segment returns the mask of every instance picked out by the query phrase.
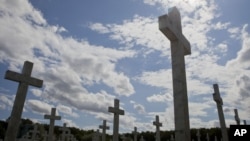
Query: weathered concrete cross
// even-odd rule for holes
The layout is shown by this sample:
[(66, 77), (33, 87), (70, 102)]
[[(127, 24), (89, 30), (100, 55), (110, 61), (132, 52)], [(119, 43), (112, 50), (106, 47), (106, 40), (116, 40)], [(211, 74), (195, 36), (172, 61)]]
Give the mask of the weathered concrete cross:
[(246, 120), (243, 120), (243, 124), (246, 125), (247, 125), (247, 124)]
[(134, 141), (137, 141), (137, 136), (138, 132), (137, 131), (137, 127), (134, 127), (134, 132), (133, 130), (134, 137)]
[(208, 132), (206, 135), (206, 140), (209, 141), (210, 141)]
[(234, 109), (235, 116), (235, 120), (237, 125), (240, 125), (240, 118), (239, 118), (237, 109)]
[(59, 128), (60, 131), (62, 131), (61, 138), (62, 136), (62, 141), (66, 141), (65, 140), (66, 135), (68, 135), (70, 134), (70, 130), (66, 127), (66, 123), (64, 123), (62, 128)]
[(163, 124), (159, 122), (159, 117), (160, 116), (156, 115), (156, 121), (152, 122), (154, 123), (152, 124), (156, 126), (156, 141), (160, 141), (160, 128), (162, 125)]
[(220, 96), (219, 88), (217, 84), (213, 84), (214, 91), (213, 96), (213, 98), (217, 105), (217, 109), (219, 117), (221, 129), (223, 141), (228, 141), (228, 136), (225, 120), (223, 110), (222, 108), (223, 102), (222, 98)]
[(98, 128), (102, 129), (102, 141), (105, 141), (106, 139), (106, 130), (109, 130), (109, 126), (106, 125), (106, 120), (103, 120), (103, 124), (98, 126), (100, 127)]
[(187, 90), (186, 77), (185, 64), (185, 60), (184, 56), (187, 55), (191, 54), (190, 43), (182, 33), (181, 21), (181, 17), (179, 12), (177, 8), (173, 7), (174, 8), (169, 9), (169, 13), (158, 18), (160, 31), (170, 40), (171, 44), (172, 69), (173, 83), (173, 90), (174, 104), (175, 126), (175, 140), (178, 141), (191, 141), (190, 130), (189, 118), (188, 101)]
[(21, 120), (22, 113), (29, 85), (30, 85), (41, 88), (43, 84), (43, 82), (42, 80), (31, 77), (32, 70), (33, 66), (33, 63), (25, 60), (21, 75), (20, 73), (19, 73), (8, 70), (6, 71), (5, 78), (6, 79), (14, 81), (19, 82), (18, 88), (16, 94), (10, 118), (7, 129), (4, 141), (15, 141), (16, 139), (17, 134), (19, 126), (18, 126)]
[(54, 128), (55, 120), (61, 120), (61, 117), (60, 116), (56, 116), (56, 108), (52, 108), (51, 111), (51, 115), (44, 115), (44, 119), (49, 119), (50, 121), (49, 130), (49, 134), (48, 141), (53, 141)]
[(39, 134), (40, 133), (38, 129), (38, 125), (36, 123), (34, 126), (34, 129), (30, 131), (32, 134), (31, 139), (32, 141), (36, 140), (37, 134)]
[(201, 138), (200, 131), (198, 128), (196, 135), (197, 137), (197, 141), (200, 141), (200, 136)]
[(119, 141), (118, 135), (119, 133), (119, 115), (124, 115), (124, 110), (119, 109), (119, 101), (120, 100), (116, 99), (114, 101), (114, 107), (110, 107), (108, 108), (108, 112), (114, 113), (113, 130), (113, 141)]

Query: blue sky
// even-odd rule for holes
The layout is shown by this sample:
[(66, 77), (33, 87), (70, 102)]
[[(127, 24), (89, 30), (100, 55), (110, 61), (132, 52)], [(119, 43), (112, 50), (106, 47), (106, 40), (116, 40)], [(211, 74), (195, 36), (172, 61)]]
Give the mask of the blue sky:
[[(249, 8), (250, 2), (246, 0), (237, 1), (217, 0), (135, 0), (119, 1), (115, 0), (103, 1), (91, 0), (87, 1), (43, 0), (0, 0), (0, 77), (0, 119), (5, 120), (10, 114), (18, 83), (3, 79), (6, 70), (21, 71), (24, 61), (28, 60), (34, 63), (32, 76), (44, 80), (44, 84), (42, 90), (30, 86), (27, 96), (22, 117), (31, 119), (35, 122), (48, 123), (48, 121), (43, 119), (43, 115), (50, 113), (51, 107), (56, 107), (58, 113), (63, 119), (55, 123), (62, 126), (65, 121), (70, 126), (86, 129), (97, 129), (104, 119), (108, 120), (108, 125), (112, 127), (112, 114), (108, 113), (108, 106), (113, 106), (113, 98), (120, 98), (120, 107), (125, 110), (125, 115), (120, 117), (120, 132), (131, 132), (135, 125), (139, 131), (156, 131), (152, 123), (155, 119), (155, 115), (159, 115), (160, 120), (163, 124), (162, 130), (174, 130), (174, 123), (170, 42), (158, 29), (158, 16), (166, 14), (169, 8), (176, 6), (181, 12), (183, 33), (190, 42), (192, 54), (185, 57), (188, 89), (190, 122), (190, 128), (207, 128), (219, 126), (217, 110), (212, 97), (213, 89), (212, 84), (218, 83), (224, 103), (224, 112), (227, 126), (235, 123), (233, 109), (237, 107), (240, 119), (250, 121), (250, 71), (250, 45)], [(108, 130), (109, 135), (113, 130)]]

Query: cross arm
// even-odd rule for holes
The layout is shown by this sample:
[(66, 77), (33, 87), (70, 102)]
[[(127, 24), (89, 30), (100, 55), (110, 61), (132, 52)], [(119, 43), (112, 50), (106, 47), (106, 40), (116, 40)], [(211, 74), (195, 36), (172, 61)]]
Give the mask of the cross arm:
[(109, 126), (105, 126), (99, 125), (100, 130), (101, 129), (105, 129), (109, 130)]
[(167, 14), (166, 14), (164, 15), (163, 15), (158, 18), (159, 28), (159, 29), (170, 41), (174, 41), (178, 40), (183, 44), (184, 48), (184, 55), (188, 55), (191, 54), (191, 49), (190, 44), (188, 40), (186, 38), (181, 32), (182, 31), (178, 31), (178, 29), (173, 24)]
[(217, 84), (213, 84), (214, 91), (213, 96), (214, 101), (221, 105), (223, 105), (223, 101), (221, 97), (220, 98), (219, 86)]
[(38, 79), (28, 76), (24, 76), (23, 74), (19, 74), (19, 73), (8, 70), (7, 70), (5, 74), (5, 79), (11, 80), (19, 82), (23, 82), (30, 85), (41, 88), (43, 84), (43, 80)]
[(162, 126), (162, 123), (158, 122), (155, 122), (154, 120), (153, 125), (160, 126)]
[(117, 109), (112, 107), (109, 107), (108, 110), (108, 112), (115, 113), (115, 114), (124, 115), (124, 110)]

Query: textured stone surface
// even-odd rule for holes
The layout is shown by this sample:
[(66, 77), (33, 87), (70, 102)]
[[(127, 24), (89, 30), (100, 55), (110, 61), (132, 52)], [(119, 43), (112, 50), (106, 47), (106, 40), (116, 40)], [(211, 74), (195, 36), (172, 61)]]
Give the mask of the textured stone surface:
[(44, 115), (44, 119), (49, 119), (50, 121), (49, 130), (49, 134), (48, 141), (53, 141), (54, 132), (54, 128), (55, 120), (61, 120), (61, 117), (60, 116), (56, 116), (56, 108), (52, 108), (51, 111), (51, 115)]
[(228, 141), (228, 135), (225, 121), (222, 105), (223, 105), (223, 101), (221, 97), (220, 96), (219, 88), (217, 84), (214, 84), (213, 87), (214, 89), (213, 98), (217, 105), (217, 109), (220, 122), (221, 129), (222, 133), (223, 141)]
[(189, 118), (188, 101), (187, 90), (186, 77), (185, 64), (185, 60), (184, 56), (190, 54), (191, 54), (190, 44), (189, 42), (182, 33), (181, 20), (180, 14), (177, 8), (175, 7), (174, 7), (169, 10), (168, 16), (167, 14), (159, 17), (159, 28), (162, 33), (170, 40), (171, 46), (172, 67), (173, 85), (174, 110), (175, 120), (175, 140), (178, 141), (191, 141), (190, 130)]
[(16, 95), (13, 106), (10, 118), (7, 129), (4, 141), (15, 141), (17, 134), (19, 126), (21, 119), (23, 109), (29, 85), (31, 85), (37, 87), (42, 87), (43, 81), (32, 77), (31, 76), (33, 65), (33, 63), (31, 62), (25, 61), (21, 74), (11, 71), (6, 71), (5, 78), (6, 79), (14, 81), (19, 82), (19, 83)]
[(137, 136), (138, 132), (137, 131), (137, 127), (134, 127), (133, 136), (134, 134), (134, 141), (137, 141)]
[(113, 130), (113, 141), (119, 141), (119, 136), (118, 138), (119, 132), (119, 115), (124, 115), (124, 110), (119, 109), (119, 101), (120, 100), (116, 99), (114, 101), (114, 107), (109, 107), (108, 110), (109, 112), (114, 113)]
[(162, 125), (163, 124), (159, 122), (159, 117), (160, 116), (156, 115), (156, 119), (153, 123), (154, 126), (155, 124), (156, 128), (156, 141), (160, 141), (160, 128)]
[(236, 109), (234, 109), (235, 116), (235, 120), (237, 125), (240, 125), (240, 119), (238, 114), (238, 110)]
[(105, 141), (106, 139), (106, 130), (109, 130), (109, 126), (106, 125), (106, 120), (103, 120), (103, 124), (98, 127), (101, 129), (102, 129), (102, 141)]

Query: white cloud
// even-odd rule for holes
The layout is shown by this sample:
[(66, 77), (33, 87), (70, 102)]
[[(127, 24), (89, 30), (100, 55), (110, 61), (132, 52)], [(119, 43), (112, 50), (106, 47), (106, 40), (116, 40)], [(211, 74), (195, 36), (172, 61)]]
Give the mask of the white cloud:
[[(120, 96), (130, 96), (135, 92), (128, 76), (121, 72), (116, 71), (116, 63), (121, 59), (133, 57), (136, 53), (131, 50), (120, 50), (108, 48), (101, 46), (97, 46), (89, 44), (88, 41), (74, 39), (70, 37), (64, 37), (59, 34), (62, 32), (67, 31), (64, 27), (49, 25), (43, 17), (40, 11), (36, 9), (27, 1), (20, 2), (8, 1), (1, 1), (1, 14), (0, 25), (1, 23), (0, 46), (1, 50), (0, 55), (0, 62), (9, 62), (9, 69), (20, 72), (24, 61), (27, 60), (32, 61), (34, 64), (32, 75), (44, 80), (43, 91), (33, 89), (31, 90), (34, 95), (42, 98), (41, 100), (48, 102), (53, 102), (65, 104), (81, 110), (94, 111), (106, 111), (106, 107), (113, 96), (104, 92), (91, 93), (84, 87), (87, 85), (92, 86), (96, 84), (102, 84), (113, 89), (114, 93)], [(43, 108), (41, 106), (41, 101), (36, 101), (32, 100), (27, 103), (36, 111), (45, 112), (49, 105)]]
[(172, 101), (173, 100), (173, 96), (169, 93), (164, 93), (166, 94), (154, 94), (151, 96), (147, 97), (147, 101), (150, 102), (163, 102)]
[(145, 108), (144, 106), (140, 104), (135, 102), (136, 101), (130, 101), (131, 104), (133, 104), (133, 108), (140, 114), (145, 114), (146, 113)]
[(71, 117), (78, 117), (80, 116), (76, 113), (72, 111), (74, 110), (70, 107), (60, 104), (58, 105), (57, 106), (57, 110), (61, 113), (65, 114)]
[(29, 99), (31, 100), (27, 100), (25, 107), (28, 109), (31, 109), (32, 111), (33, 112), (40, 115), (43, 115), (51, 113), (51, 111), (50, 113), (51, 109), (53, 106), (47, 103), (37, 100)]
[[(118, 41), (120, 44), (124, 44), (129, 47), (135, 47), (142, 46), (147, 49), (144, 53), (149, 53), (153, 50), (161, 51), (163, 55), (166, 55), (169, 51), (169, 43), (167, 39), (162, 35), (158, 29), (157, 19), (156, 18), (148, 17), (144, 17), (137, 15), (135, 15), (132, 20), (124, 20), (122, 24), (106, 24), (106, 25), (99, 23), (93, 23), (88, 27), (91, 29), (100, 33), (109, 33), (110, 35), (109, 34), (110, 39)], [(97, 25), (102, 28), (93, 28)], [(102, 31), (105, 29), (105, 32)]]

